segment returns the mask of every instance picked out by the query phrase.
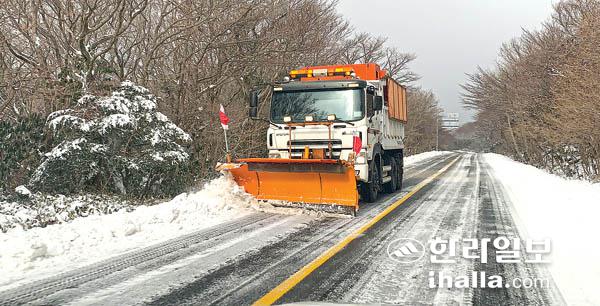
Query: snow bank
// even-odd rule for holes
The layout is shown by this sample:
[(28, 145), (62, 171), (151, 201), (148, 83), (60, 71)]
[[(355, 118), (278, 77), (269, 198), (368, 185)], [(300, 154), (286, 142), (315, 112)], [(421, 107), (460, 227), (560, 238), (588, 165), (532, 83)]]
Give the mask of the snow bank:
[(536, 239), (550, 238), (552, 242), (552, 254), (550, 270), (567, 303), (572, 305), (591, 304), (600, 305), (600, 295), (597, 290), (597, 285), (600, 281), (600, 264), (598, 257), (600, 246), (597, 242), (598, 220), (600, 213), (600, 185), (578, 180), (568, 180), (531, 166), (525, 165), (498, 154), (484, 154), (485, 159), (508, 193), (513, 205), (519, 223), (529, 238)]
[(412, 155), (405, 157), (404, 158), (404, 166), (418, 163), (426, 159), (442, 155), (446, 155), (454, 152), (448, 151), (431, 151), (429, 152), (425, 152), (418, 154)]
[(32, 280), (46, 277), (58, 272), (79, 267), (135, 249), (157, 243), (229, 220), (240, 217), (251, 212), (255, 201), (228, 177), (223, 176), (208, 183), (202, 190), (192, 193), (179, 195), (171, 201), (151, 206), (141, 206), (130, 213), (123, 210), (107, 215), (78, 218), (69, 223), (57, 224), (42, 228), (35, 228), (28, 230), (14, 229), (0, 235), (0, 291)]

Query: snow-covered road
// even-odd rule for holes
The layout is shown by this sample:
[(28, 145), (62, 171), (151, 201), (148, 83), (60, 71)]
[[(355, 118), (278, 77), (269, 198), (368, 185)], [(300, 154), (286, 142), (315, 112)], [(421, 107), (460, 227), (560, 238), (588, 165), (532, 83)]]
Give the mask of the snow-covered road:
[[(492, 156), (461, 152), (457, 153), (432, 153), (406, 159), (403, 191), (386, 195), (374, 204), (362, 203), (357, 218), (346, 218), (315, 214), (299, 214), (293, 210), (266, 209), (257, 212), (249, 200), (238, 210), (226, 205), (219, 224), (196, 228), (185, 224), (160, 234), (162, 241), (119, 250), (116, 257), (99, 256), (98, 260), (77, 264), (72, 268), (59, 267), (43, 269), (45, 277), (35, 277), (35, 271), (25, 272), (32, 277), (17, 278), (17, 283), (0, 287), (0, 304), (30, 303), (39, 304), (105, 305), (120, 304), (203, 304), (249, 304), (264, 296), (276, 287), (286, 289), (275, 302), (321, 301), (351, 303), (434, 304), (563, 304), (573, 297), (561, 295), (569, 288), (557, 288), (554, 278), (561, 275), (547, 265), (528, 261), (527, 233), (539, 228), (526, 228), (519, 210), (518, 194), (502, 172), (504, 165)], [(479, 280), (462, 287), (453, 281), (454, 288), (444, 288), (441, 275), (472, 277), (472, 271), (501, 276), (504, 281), (521, 280), (543, 281), (538, 288), (480, 288)], [(369, 228), (299, 279), (297, 271), (305, 268), (370, 222)], [(446, 263), (432, 262), (434, 253), (429, 249), (431, 241), (457, 240), (456, 255), (448, 249), (438, 257)], [(509, 250), (523, 249), (513, 257), (517, 262), (502, 263), (497, 260), (504, 248), (494, 242), (505, 238), (514, 243)], [(405, 249), (397, 248), (404, 239), (413, 239), (424, 246), (419, 251), (404, 255)], [(488, 249), (474, 248), (464, 257), (464, 246), (468, 239), (481, 242), (490, 239)], [(423, 256), (410, 263), (403, 263), (399, 255), (414, 256), (420, 252)], [(374, 219), (399, 201), (403, 203), (373, 223)], [(294, 285), (283, 285), (295, 277)], [(149, 225), (149, 233), (159, 233)], [(52, 277), (46, 273), (61, 271)], [(224, 204), (232, 198), (219, 200)]]

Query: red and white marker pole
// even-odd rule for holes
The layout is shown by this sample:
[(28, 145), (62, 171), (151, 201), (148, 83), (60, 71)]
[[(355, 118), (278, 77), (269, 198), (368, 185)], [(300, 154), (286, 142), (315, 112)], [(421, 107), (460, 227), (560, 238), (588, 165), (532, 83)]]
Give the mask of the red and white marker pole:
[(220, 106), (219, 117), (221, 125), (224, 131), (225, 142), (226, 150), (226, 159), (228, 163), (231, 162), (231, 157), (229, 153), (228, 141), (227, 136), (228, 124), (230, 120), (225, 113), (224, 107), (221, 103)]

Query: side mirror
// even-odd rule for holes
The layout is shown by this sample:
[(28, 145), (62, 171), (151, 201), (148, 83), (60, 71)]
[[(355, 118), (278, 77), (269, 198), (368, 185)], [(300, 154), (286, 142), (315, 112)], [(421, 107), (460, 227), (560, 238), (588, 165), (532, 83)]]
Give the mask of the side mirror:
[(383, 108), (383, 97), (381, 96), (374, 96), (373, 110), (376, 111), (381, 111)]
[(250, 108), (249, 109), (249, 117), (253, 119), (257, 119), (258, 117), (258, 100), (259, 102), (258, 92), (257, 90), (253, 90), (251, 93), (249, 103)]
[(254, 107), (251, 106), (249, 109), (249, 117), (253, 119), (257, 119), (258, 117), (258, 108), (256, 106)]
[(373, 95), (369, 94), (367, 94), (366, 97), (366, 103), (367, 117), (371, 118), (374, 114), (374, 99)]
[(250, 102), (249, 100), (249, 105), (252, 109), (254, 107), (255, 109), (258, 105), (259, 98), (258, 95), (258, 91), (254, 90), (251, 93)]

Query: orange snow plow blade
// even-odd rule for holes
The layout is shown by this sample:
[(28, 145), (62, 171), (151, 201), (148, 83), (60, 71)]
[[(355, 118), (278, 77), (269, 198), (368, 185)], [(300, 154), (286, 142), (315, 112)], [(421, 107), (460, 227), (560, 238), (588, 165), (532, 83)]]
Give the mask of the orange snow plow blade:
[(341, 210), (353, 214), (358, 208), (359, 197), (357, 192), (355, 175), (353, 165), (345, 161), (326, 159), (285, 159), (249, 158), (239, 160), (234, 163), (229, 163), (218, 165), (217, 170), (230, 172), (237, 184), (241, 186), (249, 193), (261, 200), (274, 200), (305, 204), (324, 204), (322, 205), (312, 205), (318, 209), (328, 210), (325, 206), (340, 206)]

